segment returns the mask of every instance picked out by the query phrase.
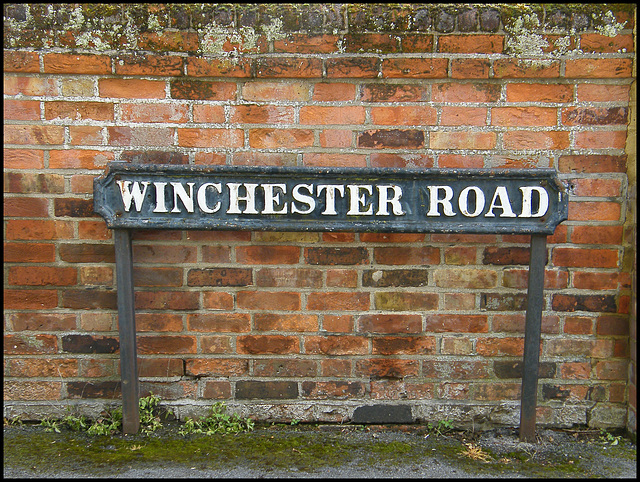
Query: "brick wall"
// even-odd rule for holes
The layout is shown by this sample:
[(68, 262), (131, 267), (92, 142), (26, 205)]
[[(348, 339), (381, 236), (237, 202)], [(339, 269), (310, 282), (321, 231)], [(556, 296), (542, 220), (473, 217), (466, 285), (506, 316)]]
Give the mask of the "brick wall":
[[(119, 399), (119, 363), (113, 235), (93, 212), (92, 183), (110, 161), (156, 164), (400, 167), (555, 168), (571, 192), (569, 217), (548, 240), (542, 333), (538, 421), (550, 425), (626, 426), (628, 408), (635, 415), (635, 356), (629, 373), (630, 331), (635, 352), (635, 306), (630, 288), (635, 271), (635, 218), (629, 215), (629, 194), (635, 190), (635, 148), (625, 150), (629, 126), (631, 85), (635, 75), (635, 9), (634, 5), (514, 6), (331, 4), (294, 5), (10, 4), (4, 6), (4, 391), (5, 413), (37, 418), (71, 404), (85, 411)], [(134, 249), (139, 365), (142, 393), (156, 392), (183, 417), (221, 399), (236, 411), (262, 420), (347, 421), (357, 407), (375, 404), (410, 405), (414, 419), (518, 424), (521, 362), (529, 244), (528, 236), (482, 235), (167, 231), (135, 231)]]

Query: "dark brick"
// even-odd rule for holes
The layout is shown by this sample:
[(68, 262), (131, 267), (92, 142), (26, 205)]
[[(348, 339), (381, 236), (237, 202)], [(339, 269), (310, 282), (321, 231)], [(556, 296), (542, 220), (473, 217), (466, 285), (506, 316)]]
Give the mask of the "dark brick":
[(237, 381), (235, 393), (236, 399), (259, 399), (263, 400), (278, 399), (294, 399), (298, 397), (298, 386), (296, 382), (288, 381)]
[(119, 381), (90, 382), (82, 381), (67, 382), (67, 391), (69, 398), (83, 398), (88, 399), (101, 398), (111, 400), (121, 396), (121, 386)]
[(568, 398), (571, 394), (570, 390), (554, 385), (546, 384), (542, 384), (542, 394), (543, 400), (564, 400)]
[(481, 301), (480, 308), (492, 311), (521, 311), (526, 309), (527, 303), (526, 294), (519, 294), (489, 293), (485, 293), (481, 295)]
[(455, 25), (455, 17), (447, 12), (442, 10), (436, 13), (435, 20), (435, 27), (437, 31), (445, 33), (454, 31)]
[(500, 15), (498, 11), (494, 10), (484, 10), (480, 15), (480, 27), (482, 31), (489, 32), (493, 32), (497, 31), (500, 25)]
[(169, 11), (170, 19), (170, 23), (171, 27), (177, 29), (181, 30), (189, 28), (190, 20), (189, 14), (186, 9), (185, 5), (176, 4), (172, 4)]
[(390, 130), (378, 130), (364, 131), (358, 135), (358, 147), (369, 148), (419, 148), (424, 146), (424, 132), (416, 130), (406, 130), (392, 129)]
[(401, 269), (399, 270), (365, 270), (363, 273), (363, 280), (362, 282), (364, 287), (389, 287), (426, 286), (428, 283), (428, 270), (424, 269)]
[(382, 424), (397, 423), (401, 424), (408, 423), (413, 423), (414, 419), (411, 412), (411, 407), (407, 405), (380, 405), (362, 406), (355, 409), (352, 418), (352, 423), (361, 424)]
[[(530, 258), (530, 249), (522, 247), (496, 247), (493, 246), (485, 248), (483, 255), (483, 264), (488, 265), (528, 265)], [(548, 257), (545, 257), (545, 264), (546, 266)]]
[(409, 30), (422, 31), (430, 30), (432, 23), (431, 13), (429, 8), (419, 8), (415, 10), (412, 16), (412, 21), (409, 26)]
[(58, 198), (54, 200), (54, 210), (56, 218), (65, 216), (74, 217), (98, 217), (98, 215), (94, 214), (93, 205), (93, 199)]
[(197, 81), (178, 80), (180, 81), (172, 81), (170, 91), (172, 99), (207, 100), (225, 100), (229, 99), (231, 92), (231, 88), (235, 93), (235, 88), (229, 83)]
[(115, 262), (115, 249), (113, 244), (65, 244), (60, 244), (59, 249), (60, 257), (62, 261), (77, 263), (111, 263)]
[(246, 27), (254, 27), (257, 25), (259, 18), (259, 12), (257, 4), (255, 5), (245, 4), (240, 7), (237, 10), (238, 25)]
[[(522, 377), (523, 364), (522, 361), (493, 361), (493, 369), (496, 376), (501, 379), (518, 378)], [(556, 372), (556, 363), (552, 362), (540, 362), (538, 369), (538, 378), (555, 378)]]
[(26, 21), (27, 17), (26, 4), (11, 4), (5, 6), (4, 12), (6, 17), (11, 18), (18, 21)]
[(579, 311), (602, 312), (617, 312), (616, 302), (614, 295), (571, 295), (557, 294), (553, 296), (552, 307), (554, 311)]
[(546, 22), (549, 28), (559, 28), (568, 30), (571, 22), (571, 16), (567, 9), (558, 9), (558, 10), (547, 12), (546, 17)]
[(251, 269), (228, 268), (207, 268), (203, 269), (192, 269), (188, 271), (187, 282), (187, 286), (248, 286), (252, 284), (252, 273)]
[(75, 289), (73, 290), (65, 290), (62, 294), (62, 298), (61, 307), (65, 308), (80, 309), (117, 309), (117, 291), (107, 291), (95, 289)]
[(606, 401), (606, 392), (605, 387), (601, 385), (593, 386), (588, 387), (586, 396), (585, 397), (586, 400), (599, 401)]
[(115, 338), (102, 336), (82, 335), (66, 335), (62, 337), (62, 347), (63, 351), (73, 353), (116, 353), (119, 349), (119, 341)]
[(471, 32), (477, 30), (478, 20), (478, 12), (475, 8), (473, 9), (468, 9), (458, 14), (458, 27), (460, 31), (465, 32)]
[(589, 27), (590, 23), (589, 15), (585, 13), (573, 12), (571, 18), (571, 23), (572, 27), (577, 31), (585, 30)]
[(346, 248), (335, 247), (335, 248), (327, 247), (329, 248), (307, 248), (305, 251), (305, 258), (308, 264), (315, 265), (357, 265), (367, 263), (369, 259), (367, 248), (362, 247)]

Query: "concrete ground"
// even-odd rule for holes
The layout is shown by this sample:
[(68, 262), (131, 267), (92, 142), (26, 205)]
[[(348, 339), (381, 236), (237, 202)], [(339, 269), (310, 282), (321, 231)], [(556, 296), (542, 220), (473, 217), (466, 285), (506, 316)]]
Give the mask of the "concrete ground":
[(566, 430), (537, 429), (538, 443), (520, 443), (515, 428), (499, 428), (476, 433), (456, 431), (441, 433), (422, 425), (259, 425), (251, 432), (234, 435), (179, 435), (176, 421), (151, 434), (94, 436), (62, 429), (60, 433), (48, 432), (40, 425), (4, 425), (4, 463), (3, 474), (5, 478), (352, 478), (543, 478), (556, 477), (585, 478), (637, 478), (636, 444), (625, 436), (584, 429)]

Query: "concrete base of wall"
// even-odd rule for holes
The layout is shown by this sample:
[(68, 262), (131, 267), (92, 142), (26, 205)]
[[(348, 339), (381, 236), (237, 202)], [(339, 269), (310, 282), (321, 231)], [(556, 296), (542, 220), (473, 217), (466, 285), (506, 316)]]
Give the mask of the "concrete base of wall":
[[(302, 422), (325, 423), (424, 423), (451, 420), (457, 428), (482, 431), (500, 426), (520, 426), (520, 402), (509, 402), (486, 404), (455, 402), (412, 401), (408, 402), (374, 403), (368, 400), (333, 401), (277, 403), (259, 402), (226, 402), (228, 413), (235, 413), (242, 417), (249, 417), (258, 422), (288, 423), (294, 420)], [(537, 422), (539, 426), (566, 428), (578, 425), (593, 428), (623, 428), (626, 424), (626, 407), (583, 402), (581, 403), (539, 407)], [(4, 402), (4, 417), (8, 419), (19, 417), (24, 421), (36, 421), (46, 417), (61, 418), (70, 413), (96, 419), (102, 411), (118, 406), (119, 402), (93, 401), (81, 401), (51, 402)], [(185, 400), (181, 401), (162, 402), (161, 406), (171, 410), (179, 420), (206, 416), (212, 403)]]

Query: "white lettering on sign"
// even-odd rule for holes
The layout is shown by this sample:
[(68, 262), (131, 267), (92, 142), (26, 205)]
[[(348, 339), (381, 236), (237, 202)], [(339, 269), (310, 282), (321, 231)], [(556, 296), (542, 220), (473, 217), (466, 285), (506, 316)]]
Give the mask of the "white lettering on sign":
[[(125, 212), (141, 212), (145, 203), (156, 203), (148, 208), (154, 213), (168, 213), (172, 214), (201, 212), (207, 214), (220, 213), (226, 206), (226, 214), (245, 215), (309, 215), (315, 212), (322, 216), (403, 216), (413, 208), (403, 205), (403, 187), (392, 184), (323, 184), (301, 183), (290, 186), (284, 183), (216, 182), (205, 182), (199, 185), (195, 182), (177, 182), (116, 180)], [(487, 192), (475, 185), (469, 185), (461, 189), (446, 185), (428, 185), (423, 187), (427, 197), (425, 217), (453, 217), (459, 214), (467, 218), (483, 217), (488, 218), (537, 218), (545, 216), (550, 209), (549, 192), (542, 186), (526, 186), (512, 187), (511, 195), (505, 186), (497, 185)], [(510, 195), (520, 197), (515, 205), (521, 209), (517, 215)]]

